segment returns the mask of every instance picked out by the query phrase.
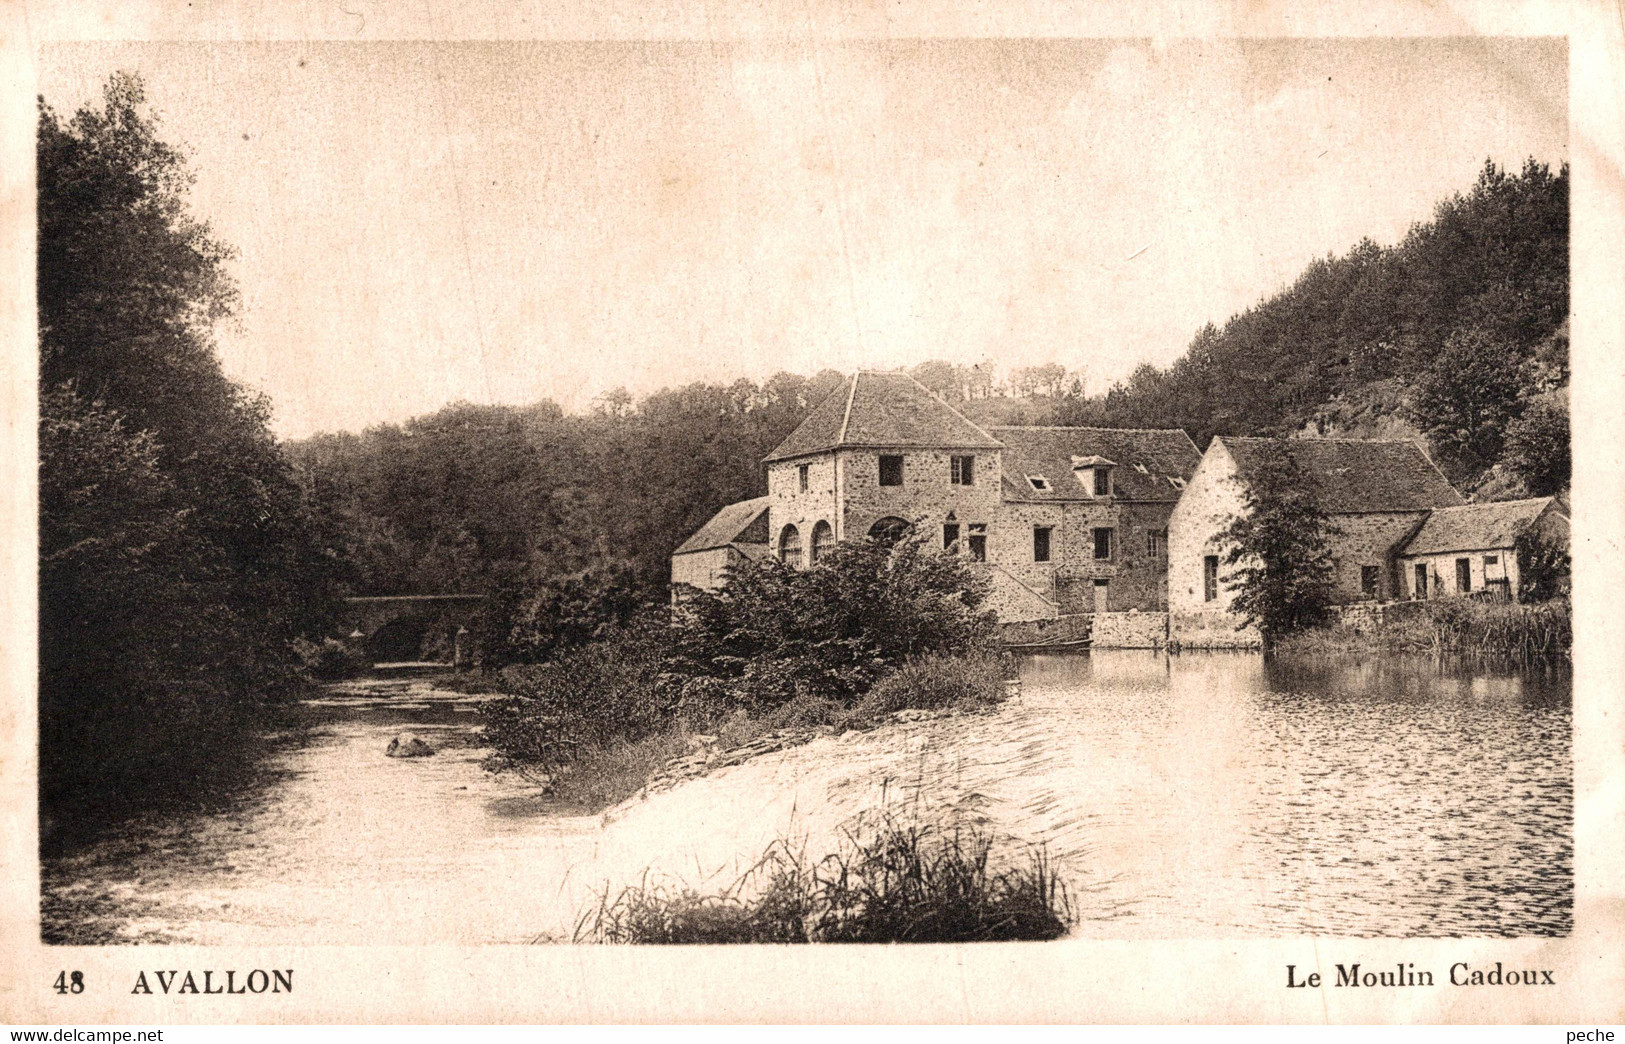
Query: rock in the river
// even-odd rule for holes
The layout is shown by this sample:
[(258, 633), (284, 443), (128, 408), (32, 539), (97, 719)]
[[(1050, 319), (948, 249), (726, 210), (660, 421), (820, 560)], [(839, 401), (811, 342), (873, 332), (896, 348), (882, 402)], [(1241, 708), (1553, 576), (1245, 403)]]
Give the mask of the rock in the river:
[(425, 757), (436, 753), (425, 741), (411, 733), (402, 733), (391, 740), (386, 750), (386, 756), (400, 758)]

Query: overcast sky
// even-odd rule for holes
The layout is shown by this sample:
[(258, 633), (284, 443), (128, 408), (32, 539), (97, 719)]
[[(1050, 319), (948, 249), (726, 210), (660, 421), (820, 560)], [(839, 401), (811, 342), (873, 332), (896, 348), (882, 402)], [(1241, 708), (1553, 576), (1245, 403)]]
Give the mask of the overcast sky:
[(273, 397), (278, 431), (288, 437), (404, 419), (454, 400), (523, 403), (549, 397), (574, 410), (618, 384), (638, 393), (693, 380), (992, 358), (1005, 367), (1055, 362), (1086, 371), (1096, 391), (1143, 363), (1173, 361), (1204, 322), (1219, 322), (1285, 285), (1315, 256), (1345, 250), (1363, 236), (1391, 244), (1449, 193), (1468, 188), (1484, 162), (1565, 161), (1567, 73), (1563, 41), (1381, 40), (1194, 42), (1002, 40), (796, 44), (75, 44), (49, 48), (39, 69), (40, 93), (64, 113), (85, 101), (114, 69), (141, 72), (168, 139), (189, 146), (197, 182), (192, 204), (239, 253), (242, 319), (219, 338), (228, 371)]

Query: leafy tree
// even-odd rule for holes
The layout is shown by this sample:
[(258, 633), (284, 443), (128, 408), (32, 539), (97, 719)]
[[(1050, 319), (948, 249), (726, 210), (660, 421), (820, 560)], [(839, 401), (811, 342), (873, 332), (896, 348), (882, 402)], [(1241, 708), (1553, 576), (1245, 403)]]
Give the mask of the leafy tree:
[(1519, 568), (1519, 600), (1523, 602), (1543, 601), (1567, 596), (1570, 590), (1571, 560), (1567, 542), (1552, 539), (1538, 530), (1530, 530), (1518, 538), (1514, 548)]
[(1566, 397), (1560, 393), (1553, 393), (1536, 399), (1527, 405), (1518, 419), (1507, 427), (1504, 461), (1519, 478), (1530, 494), (1536, 496), (1552, 495), (1568, 488), (1571, 480), (1571, 448), (1569, 414)]
[(1223, 579), (1236, 590), (1230, 608), (1243, 616), (1242, 626), (1257, 625), (1267, 646), (1282, 637), (1324, 621), (1335, 593), (1332, 561), (1326, 542), (1334, 528), (1314, 497), (1311, 485), (1295, 463), (1284, 440), (1278, 440), (1261, 454), (1244, 488), (1244, 510), (1218, 538), (1227, 548), (1225, 564), (1236, 568)]
[(76, 781), (104, 788), (120, 777), (172, 778), (178, 762), (206, 763), (212, 738), (227, 743), (251, 709), (292, 676), (295, 636), (320, 629), (327, 606), (322, 594), (330, 563), (316, 550), (294, 477), (268, 429), (269, 404), (225, 378), (214, 352), (212, 329), (236, 307), (236, 292), (225, 265), (231, 253), (186, 208), (190, 178), (179, 150), (161, 141), (138, 79), (120, 74), (107, 83), (101, 103), (64, 122), (41, 100), (37, 141), (38, 298), (41, 389), (41, 779), (48, 794)]
[(1521, 354), (1517, 347), (1478, 327), (1453, 333), (1433, 361), (1418, 377), (1411, 411), (1441, 457), (1457, 477), (1476, 475), (1495, 461), (1502, 450), (1507, 427), (1521, 409), (1519, 377)]

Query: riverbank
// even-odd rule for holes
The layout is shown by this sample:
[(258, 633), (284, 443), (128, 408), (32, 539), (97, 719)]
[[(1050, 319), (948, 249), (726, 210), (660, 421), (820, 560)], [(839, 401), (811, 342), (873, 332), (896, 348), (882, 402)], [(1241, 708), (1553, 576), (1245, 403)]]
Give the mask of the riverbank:
[[(980, 714), (900, 715), (869, 729), (820, 734), (616, 803), (610, 814), (576, 814), (518, 775), (485, 772), (479, 697), (439, 691), (422, 682), (338, 685), (307, 701), (233, 787), (202, 794), (187, 808), (150, 809), (42, 863), (45, 936), (53, 942), (358, 945), (518, 943), (572, 938), (581, 915), (641, 880), (713, 895), (731, 886), (782, 838), (817, 860), (879, 817), (984, 828), (995, 839), (994, 865), (1017, 865), (1039, 843), (1070, 890), (1078, 937), (1121, 939), (1309, 934), (1353, 936), (1557, 936), (1572, 930), (1572, 777), (1568, 670), (1461, 667), (1426, 656), (1336, 657), (1100, 651), (1021, 660), (1021, 692)], [(388, 741), (405, 730), (424, 738), (436, 753), (412, 760), (386, 757)]]
[[(507, 669), (495, 677), (467, 676), (449, 682), (461, 691), (493, 696), (482, 708), (486, 740), (506, 745), (506, 752), (494, 754), (485, 764), (494, 771), (514, 773), (540, 786), (550, 802), (572, 814), (603, 814), (627, 799), (670, 788), (681, 781), (820, 738), (928, 719), (990, 712), (1019, 688), (1010, 659), (994, 653), (930, 657), (892, 670), (853, 705), (805, 694), (766, 711), (737, 707), (730, 713), (675, 716), (642, 733), (623, 734), (628, 716), (615, 714), (616, 698), (596, 704), (595, 716), (608, 719), (589, 740), (571, 748), (569, 759), (547, 758), (548, 748), (527, 744), (536, 730), (552, 728), (559, 719), (550, 690), (563, 672), (553, 665)], [(571, 686), (613, 690), (615, 680), (595, 675), (589, 664), (620, 675), (627, 659), (617, 656), (570, 664)], [(648, 693), (636, 692), (630, 698), (645, 701)]]
[(1426, 653), (1530, 665), (1568, 662), (1572, 646), (1571, 606), (1565, 599), (1526, 604), (1481, 602), (1460, 598), (1422, 602), (1394, 603), (1383, 607), (1384, 611), (1356, 624), (1348, 620), (1277, 639), (1273, 652), (1287, 654)]

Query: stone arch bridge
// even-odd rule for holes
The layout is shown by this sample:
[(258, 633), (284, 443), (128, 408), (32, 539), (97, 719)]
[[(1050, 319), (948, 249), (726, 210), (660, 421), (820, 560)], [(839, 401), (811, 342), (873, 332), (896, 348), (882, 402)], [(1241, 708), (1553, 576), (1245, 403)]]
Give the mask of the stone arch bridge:
[(345, 598), (341, 624), (352, 641), (357, 642), (373, 662), (399, 662), (428, 661), (460, 665), (466, 662), (466, 627), (486, 600), (485, 594), (438, 594), (432, 595), (360, 596)]

